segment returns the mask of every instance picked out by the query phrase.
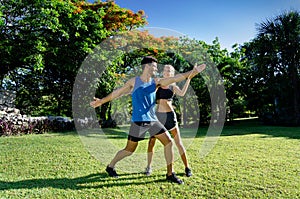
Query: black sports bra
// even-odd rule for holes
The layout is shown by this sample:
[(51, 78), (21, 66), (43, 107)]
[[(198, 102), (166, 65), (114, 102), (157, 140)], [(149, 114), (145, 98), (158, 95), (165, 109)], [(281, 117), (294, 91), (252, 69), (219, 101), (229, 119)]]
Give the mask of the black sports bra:
[(156, 92), (156, 100), (162, 99), (166, 99), (170, 101), (173, 99), (174, 95), (174, 94), (173, 90), (171, 86), (168, 87), (170, 88), (164, 89), (160, 87), (158, 89)]

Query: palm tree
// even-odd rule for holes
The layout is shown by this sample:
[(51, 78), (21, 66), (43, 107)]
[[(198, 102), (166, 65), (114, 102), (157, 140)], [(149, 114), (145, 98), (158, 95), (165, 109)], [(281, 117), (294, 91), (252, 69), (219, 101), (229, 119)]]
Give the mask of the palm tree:
[[(257, 26), (258, 33), (257, 38), (252, 41), (257, 44), (255, 48), (250, 49), (256, 51), (254, 55), (256, 55), (256, 67), (260, 68), (260, 71), (268, 72), (269, 83), (267, 84), (269, 92), (268, 93), (273, 95), (275, 107), (275, 110), (279, 110), (278, 114), (285, 114), (278, 117), (283, 118), (287, 116), (290, 116), (288, 123), (295, 125), (300, 125), (300, 108), (299, 104), (300, 102), (299, 79), (300, 75), (299, 71), (300, 59), (300, 14), (296, 11), (289, 11), (291, 12), (286, 12), (274, 18), (266, 20)], [(264, 77), (261, 77), (266, 81), (268, 80)], [(280, 107), (277, 107), (279, 100)], [(253, 52), (250, 54), (253, 56)]]

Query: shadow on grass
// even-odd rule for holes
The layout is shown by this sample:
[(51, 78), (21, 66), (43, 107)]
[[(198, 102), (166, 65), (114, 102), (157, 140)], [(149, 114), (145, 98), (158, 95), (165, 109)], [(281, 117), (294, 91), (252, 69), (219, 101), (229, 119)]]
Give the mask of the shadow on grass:
[(300, 127), (295, 127), (275, 126), (271, 126), (262, 124), (258, 119), (248, 119), (250, 120), (245, 120), (235, 121), (230, 125), (225, 125), (222, 132), (221, 136), (229, 136), (244, 135), (257, 134), (261, 134), (263, 138), (274, 137), (285, 137), (291, 139), (300, 139)]
[(133, 173), (127, 174), (123, 174), (119, 175), (120, 177), (116, 179), (108, 176), (106, 173), (98, 173), (96, 174), (91, 174), (86, 176), (70, 179), (70, 178), (36, 179), (31, 179), (11, 182), (9, 181), (4, 181), (0, 180), (0, 190), (28, 189), (43, 188), (50, 187), (60, 189), (71, 189), (75, 190), (86, 189), (90, 189), (108, 187), (120, 186), (139, 185), (151, 183), (156, 182), (164, 182), (166, 181), (164, 177), (160, 179), (156, 179), (153, 177), (143, 175), (137, 176)]
[[(276, 126), (265, 125), (257, 119), (248, 119), (244, 120), (238, 120), (234, 121), (229, 124), (225, 124), (222, 130), (221, 136), (231, 136), (242, 135), (261, 134), (264, 138), (271, 137), (284, 137), (292, 139), (300, 139), (300, 127), (296, 127)], [(91, 137), (95, 134), (100, 134), (100, 132), (105, 135), (105, 138), (114, 139), (122, 139), (126, 140), (127, 136), (128, 128), (108, 128), (102, 129), (92, 129), (88, 130), (89, 133), (94, 132), (86, 136)], [(200, 126), (198, 129), (194, 128), (190, 128), (186, 127), (180, 128), (181, 134), (183, 138), (203, 137), (207, 136), (208, 126)]]
[(128, 131), (121, 130), (118, 128), (94, 128), (92, 129), (86, 129), (70, 131), (54, 132), (48, 132), (43, 135), (47, 137), (56, 136), (78, 136), (78, 135), (87, 137), (91, 138), (96, 137), (94, 138), (99, 138), (100, 135), (104, 135), (108, 138), (113, 139), (127, 139), (128, 134), (126, 132)]

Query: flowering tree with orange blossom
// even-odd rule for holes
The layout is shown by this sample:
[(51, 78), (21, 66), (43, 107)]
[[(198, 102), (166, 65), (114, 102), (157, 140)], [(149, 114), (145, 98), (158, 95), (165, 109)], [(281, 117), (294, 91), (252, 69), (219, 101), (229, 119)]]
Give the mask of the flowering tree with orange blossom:
[(136, 12), (120, 7), (113, 2), (103, 2), (89, 3), (82, 1), (42, 0), (37, 2), (27, 1), (0, 1), (0, 52), (1, 56), (0, 65), (0, 87), (7, 89), (16, 91), (17, 94), (16, 105), (23, 113), (36, 115), (45, 114), (71, 116), (71, 93), (74, 80), (82, 62), (85, 58), (97, 45), (107, 38), (119, 32), (126, 31), (140, 27), (146, 24), (146, 17), (143, 11)]

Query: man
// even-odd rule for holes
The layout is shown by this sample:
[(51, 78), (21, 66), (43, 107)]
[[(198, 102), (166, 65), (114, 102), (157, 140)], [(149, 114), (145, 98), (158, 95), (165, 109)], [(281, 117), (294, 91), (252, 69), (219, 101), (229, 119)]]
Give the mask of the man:
[(162, 86), (166, 86), (172, 83), (182, 81), (188, 77), (192, 78), (206, 68), (205, 64), (196, 67), (192, 70), (188, 72), (176, 75), (176, 76), (168, 78), (151, 78), (157, 73), (157, 61), (154, 57), (146, 56), (141, 62), (143, 71), (141, 75), (133, 78), (126, 82), (124, 86), (115, 90), (107, 96), (101, 99), (96, 98), (89, 104), (95, 108), (103, 104), (126, 94), (131, 93), (132, 97), (132, 109), (133, 107), (131, 123), (127, 143), (124, 149), (118, 151), (114, 158), (106, 168), (107, 173), (112, 177), (119, 177), (114, 168), (117, 162), (130, 155), (134, 152), (137, 147), (139, 141), (143, 140), (147, 131), (149, 131), (150, 135), (158, 139), (164, 146), (164, 153), (167, 164), (167, 169), (166, 180), (180, 184), (184, 183), (175, 174), (173, 168), (174, 158), (171, 138), (166, 128), (158, 120), (155, 114), (155, 107), (156, 101), (155, 97), (157, 88)]
[[(174, 108), (173, 99), (175, 95), (180, 96), (184, 96), (187, 90), (190, 83), (190, 77), (188, 77), (182, 89), (174, 83), (165, 87), (158, 87), (156, 94), (156, 100), (157, 106), (156, 115), (158, 119), (171, 134), (178, 149), (178, 151), (185, 167), (185, 173), (187, 177), (192, 176), (192, 172), (189, 165), (185, 148), (183, 144)], [(151, 166), (154, 153), (154, 146), (156, 141), (156, 137), (150, 137), (148, 143), (147, 166), (145, 172), (145, 174), (149, 176), (151, 174), (152, 170)], [(175, 68), (171, 65), (164, 65), (163, 76), (164, 78), (173, 77), (175, 74)]]

